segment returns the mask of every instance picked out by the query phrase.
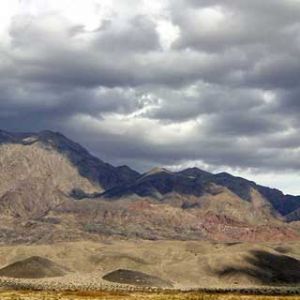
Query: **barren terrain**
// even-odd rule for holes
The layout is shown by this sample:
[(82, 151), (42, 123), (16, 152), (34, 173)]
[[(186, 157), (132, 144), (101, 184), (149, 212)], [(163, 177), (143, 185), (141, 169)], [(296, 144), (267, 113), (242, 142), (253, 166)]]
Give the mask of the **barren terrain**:
[(139, 173), (127, 166), (115, 167), (90, 154), (87, 150), (59, 133), (48, 131), (37, 133), (13, 133), (0, 131), (0, 244), (42, 244), (83, 240), (100, 241), (104, 238), (111, 237), (129, 239), (160, 240), (212, 240), (222, 242), (276, 242), (299, 241), (300, 237), (297, 216), (300, 196), (284, 195), (281, 191), (258, 185), (254, 182), (225, 173), (214, 174), (195, 168), (186, 169), (179, 172), (171, 172), (163, 168), (155, 168), (143, 174)]
[(50, 292), (10, 291), (0, 292), (1, 300), (38, 300), (42, 299), (53, 300), (92, 300), (96, 299), (109, 300), (294, 300), (299, 299), (298, 296), (269, 296), (263, 295), (259, 296), (255, 295), (223, 294), (215, 293), (210, 294), (200, 293), (165, 292), (155, 293), (138, 293), (104, 292)]
[[(200, 289), (211, 290), (222, 289), (226, 290), (239, 289), (273, 289), (298, 290), (300, 279), (300, 251), (299, 242), (292, 242), (283, 244), (273, 243), (258, 244), (236, 243), (221, 243), (198, 241), (152, 241), (130, 240), (108, 240), (100, 242), (89, 242), (59, 243), (52, 245), (26, 245), (4, 246), (0, 247), (0, 263), (1, 269), (0, 285), (5, 288), (21, 289), (54, 290), (62, 291), (67, 290), (96, 291), (103, 290), (132, 291), (157, 290), (155, 286), (151, 284), (142, 286), (138, 281), (148, 279), (156, 279), (152, 282), (167, 283), (165, 289), (183, 290)], [(33, 269), (37, 261), (42, 269), (40, 279), (38, 275), (34, 278), (24, 275), (23, 269), (16, 268), (25, 260), (27, 270)], [(124, 278), (127, 273), (115, 272), (118, 270), (128, 270), (139, 276), (144, 273), (146, 277), (141, 279), (136, 277), (130, 282), (131, 276)], [(44, 276), (58, 269), (65, 272), (56, 277)], [(105, 276), (113, 271), (114, 280), (110, 281), (109, 276)], [(34, 257), (42, 257), (45, 261)], [(117, 277), (121, 274), (119, 282)]]
[[(58, 133), (48, 132), (16, 134), (0, 131), (0, 286), (5, 294), (0, 299), (10, 296), (8, 290), (25, 291), (55, 291), (54, 299), (65, 299), (65, 292), (82, 292), (81, 297), (105, 290), (105, 297), (124, 297), (130, 299), (162, 299), (160, 293), (168, 291), (198, 291), (197, 295), (192, 294), (170, 295), (171, 299), (210, 299), (211, 295), (201, 294), (201, 292), (231, 292), (281, 294), (299, 294), (300, 284), (300, 230), (297, 215), (300, 197), (287, 195), (277, 190), (261, 186), (251, 181), (225, 173), (214, 174), (195, 168), (174, 172), (158, 167), (142, 175), (126, 166), (114, 167), (93, 156), (84, 148)], [(24, 299), (17, 292), (10, 299)], [(33, 294), (48, 299), (52, 294)], [(70, 294), (71, 299), (80, 295)]]

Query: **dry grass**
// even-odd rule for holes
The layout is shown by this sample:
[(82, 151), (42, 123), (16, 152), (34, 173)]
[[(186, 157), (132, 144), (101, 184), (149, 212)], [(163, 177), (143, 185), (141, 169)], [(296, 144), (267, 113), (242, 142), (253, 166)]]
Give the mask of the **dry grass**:
[(108, 300), (120, 300), (118, 299), (127, 300), (282, 300), (300, 300), (299, 296), (282, 296), (246, 295), (224, 294), (216, 294), (194, 293), (187, 292), (187, 293), (168, 292), (154, 293), (141, 293), (95, 292), (63, 292), (59, 293), (51, 292), (42, 292), (20, 291), (4, 291), (0, 293), (0, 299), (3, 300), (93, 300), (97, 299)]

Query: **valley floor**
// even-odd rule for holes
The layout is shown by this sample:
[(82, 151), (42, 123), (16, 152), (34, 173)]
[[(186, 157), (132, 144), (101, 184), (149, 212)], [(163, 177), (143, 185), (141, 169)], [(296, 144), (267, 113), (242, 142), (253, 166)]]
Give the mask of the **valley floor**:
[(0, 294), (0, 300), (94, 300), (98, 299), (107, 300), (293, 300), (300, 299), (300, 296), (276, 296), (254, 295), (221, 294), (190, 293), (175, 292), (169, 293), (168, 292), (162, 293), (141, 293), (95, 292), (44, 292), (22, 291), (2, 291)]
[[(300, 295), (300, 242), (294, 242), (281, 244), (219, 243), (204, 241), (177, 241), (107, 240), (100, 242), (85, 241), (70, 243), (58, 243), (49, 245), (17, 245), (0, 247), (0, 288), (0, 299), (26, 300), (43, 299), (129, 299), (190, 299), (212, 299), (228, 300), (243, 299), (300, 299), (300, 296), (292, 296), (296, 293)], [(158, 289), (136, 286), (119, 281), (111, 282), (103, 279), (104, 275), (119, 269), (137, 271), (154, 276), (171, 283), (173, 288), (173, 292), (162, 294)], [(31, 257), (42, 257), (52, 261), (63, 268), (67, 273), (63, 276), (50, 278), (46, 276), (33, 278), (24, 278), (24, 269), (14, 263)], [(247, 295), (243, 296), (227, 294), (180, 293), (175, 290), (190, 290), (193, 289), (231, 291), (243, 290), (257, 295), (256, 297)], [(35, 258), (26, 263), (27, 272), (35, 270), (35, 263), (44, 263), (43, 268), (44, 272), (55, 271), (57, 267)], [(267, 291), (266, 295), (287, 294), (291, 296), (279, 296), (275, 297), (259, 296), (255, 289)], [(9, 278), (8, 270), (20, 278)], [(42, 290), (46, 292), (30, 292), (33, 290)], [(50, 290), (57, 290), (52, 294)], [(18, 290), (16, 292), (6, 290)], [(67, 290), (75, 292), (63, 292)], [(95, 291), (107, 291), (100, 293)]]

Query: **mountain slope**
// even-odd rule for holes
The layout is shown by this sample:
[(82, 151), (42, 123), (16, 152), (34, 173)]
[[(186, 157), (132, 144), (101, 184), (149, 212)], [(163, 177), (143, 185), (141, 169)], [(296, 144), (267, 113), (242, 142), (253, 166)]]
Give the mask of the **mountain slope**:
[(205, 239), (223, 241), (282, 241), (298, 239), (298, 233), (281, 219), (279, 207), (285, 207), (284, 203), (292, 201), (287, 213), (293, 205), (297, 209), (297, 196), (290, 201), (290, 196), (285, 196), (281, 192), (257, 185), (253, 182), (226, 173), (214, 174), (194, 168), (174, 173), (162, 168), (156, 168), (142, 175), (126, 166), (114, 167), (89, 154), (87, 150), (60, 134), (49, 131), (37, 133), (11, 133), (0, 131), (0, 243), (25, 241), (30, 243), (88, 239), (96, 239), (109, 236), (132, 238), (155, 239)]
[[(163, 169), (156, 169), (156, 172), (151, 171), (145, 174), (130, 185), (120, 185), (112, 189), (106, 191), (102, 196), (109, 198), (118, 198), (135, 194), (142, 197), (146, 197), (163, 198), (164, 194), (175, 192), (185, 195), (201, 196), (206, 192), (208, 192), (207, 188), (210, 182), (220, 186), (225, 187), (245, 201), (251, 201), (252, 197), (251, 191), (255, 190), (272, 206), (275, 211), (284, 216), (287, 215), (300, 208), (300, 196), (284, 195), (281, 191), (259, 185), (252, 181), (226, 173), (213, 174), (196, 168), (191, 168), (179, 172), (173, 173)], [(216, 188), (212, 193), (218, 192)]]
[(191, 178), (188, 176), (184, 176), (180, 174), (176, 174), (168, 171), (164, 169), (158, 169), (156, 168), (139, 177), (136, 181), (128, 185), (120, 185), (112, 189), (107, 190), (102, 196), (110, 198), (115, 198), (122, 197), (134, 194), (143, 197), (163, 198), (163, 196), (169, 193), (173, 192), (185, 195), (191, 195), (198, 196), (202, 195), (204, 191), (204, 187), (201, 180), (197, 178)]
[(300, 207), (300, 197), (298, 196), (284, 195), (281, 191), (256, 184), (255, 182), (244, 179), (244, 178), (232, 176), (231, 174), (225, 173), (221, 173), (213, 176), (212, 181), (220, 185), (225, 186), (231, 190), (243, 199), (248, 200), (250, 199), (250, 192), (251, 188), (254, 188), (270, 202), (276, 211), (285, 216)]
[(3, 131), (0, 131), (0, 145), (14, 145), (12, 144), (25, 146), (38, 145), (49, 150), (53, 150), (61, 154), (71, 162), (73, 166), (77, 168), (80, 175), (88, 179), (99, 186), (103, 189), (107, 189), (119, 184), (124, 184), (138, 178), (139, 173), (126, 166), (116, 168), (109, 164), (104, 162), (92, 155), (84, 148), (77, 143), (70, 140), (61, 134), (56, 132), (47, 131), (43, 131), (39, 133), (11, 133)]
[(55, 207), (67, 199), (70, 192), (75, 188), (79, 188), (91, 193), (102, 190), (102, 188), (83, 177), (79, 174), (77, 169), (69, 162), (67, 158), (55, 151), (49, 148), (45, 148), (43, 144), (39, 142), (25, 146), (18, 144), (5, 144), (0, 147), (0, 206), (2, 214), (14, 216), (29, 216), (33, 217), (44, 214), (47, 211)]
[(0, 131), (0, 204), (1, 212), (7, 216), (16, 216), (32, 218), (40, 217), (50, 210), (69, 200), (69, 195), (71, 195), (76, 191), (80, 191), (85, 194), (101, 193), (108, 187), (129, 181), (138, 177), (138, 173), (125, 166), (120, 168), (116, 168), (103, 162), (97, 158), (89, 154), (87, 150), (58, 133), (48, 131), (44, 131), (39, 133), (12, 133)]

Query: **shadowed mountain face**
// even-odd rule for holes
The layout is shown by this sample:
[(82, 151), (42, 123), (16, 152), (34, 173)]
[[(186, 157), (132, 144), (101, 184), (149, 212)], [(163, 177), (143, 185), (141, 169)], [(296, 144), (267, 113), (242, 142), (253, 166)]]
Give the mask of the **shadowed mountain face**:
[(251, 190), (254, 189), (258, 191), (272, 206), (277, 212), (284, 216), (296, 211), (300, 206), (300, 196), (284, 195), (281, 191), (258, 185), (254, 182), (240, 177), (236, 177), (226, 173), (213, 174), (196, 168), (191, 168), (176, 173), (172, 173), (162, 169), (152, 172), (147, 173), (141, 177), (132, 184), (128, 185), (122, 185), (105, 192), (104, 196), (110, 198), (116, 198), (132, 194), (136, 194), (143, 197), (162, 197), (161, 195), (174, 192), (186, 195), (202, 196), (207, 190), (208, 183), (213, 183), (219, 186), (225, 187), (232, 192), (241, 198), (247, 201), (251, 201)]
[(281, 216), (287, 216), (288, 221), (299, 220), (300, 198), (296, 196), (287, 196), (279, 191), (258, 185), (251, 181), (225, 173), (214, 174), (195, 168), (174, 172), (159, 168), (154, 169), (142, 175), (126, 166), (114, 167), (93, 156), (81, 146), (58, 133), (47, 131), (36, 133), (11, 133), (0, 131), (0, 230), (0, 242), (39, 242), (55, 240), (69, 240), (111, 235), (150, 239), (205, 239), (237, 241), (294, 240), (298, 238), (298, 234), (294, 228), (283, 222)]
[(104, 197), (111, 198), (115, 198), (132, 195), (134, 194), (143, 197), (151, 197), (159, 199), (162, 199), (164, 195), (171, 193), (176, 193), (184, 195), (190, 195), (199, 196), (203, 195), (205, 189), (202, 180), (196, 177), (184, 176), (186, 175), (172, 173), (164, 169), (155, 169), (141, 176), (135, 181), (128, 185), (121, 185), (107, 191), (103, 195)]

